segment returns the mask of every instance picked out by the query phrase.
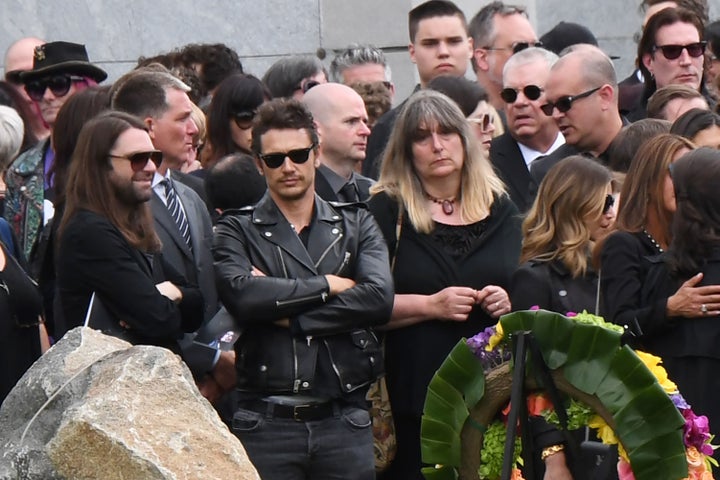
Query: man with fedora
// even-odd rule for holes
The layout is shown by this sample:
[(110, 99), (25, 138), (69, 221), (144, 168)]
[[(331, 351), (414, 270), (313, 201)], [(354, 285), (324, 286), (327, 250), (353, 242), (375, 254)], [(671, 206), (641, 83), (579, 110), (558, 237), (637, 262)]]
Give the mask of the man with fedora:
[[(61, 41), (40, 44), (34, 48), (33, 69), (20, 73), (20, 79), (28, 96), (36, 105), (44, 121), (52, 132), (57, 113), (64, 103), (75, 93), (104, 80), (107, 76), (106, 72), (89, 62), (88, 56), (84, 45)], [(53, 164), (54, 156), (50, 140), (47, 139), (21, 155), (12, 163), (6, 174), (7, 191), (6, 191), (4, 216), (11, 224), (25, 255), (29, 258), (42, 228), (53, 216), (52, 196), (52, 188), (47, 174)]]

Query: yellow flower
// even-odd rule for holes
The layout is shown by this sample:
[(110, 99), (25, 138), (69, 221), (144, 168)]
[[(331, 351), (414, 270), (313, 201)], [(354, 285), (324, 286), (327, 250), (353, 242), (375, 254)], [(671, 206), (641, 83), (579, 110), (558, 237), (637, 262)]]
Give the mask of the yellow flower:
[(594, 415), (588, 423), (588, 427), (592, 428), (597, 430), (597, 434), (603, 443), (610, 445), (613, 444), (618, 444), (618, 440), (614, 432), (607, 424), (603, 418), (598, 415)]
[(641, 351), (636, 351), (636, 353), (640, 359), (648, 368), (653, 374), (662, 388), (663, 388), (666, 393), (677, 393), (678, 391), (676, 384), (669, 379), (666, 370), (659, 364), (662, 362), (662, 358)]
[(496, 325), (496, 333), (492, 336), (490, 338), (486, 347), (486, 351), (493, 351), (496, 347), (504, 338), (504, 334), (500, 321)]

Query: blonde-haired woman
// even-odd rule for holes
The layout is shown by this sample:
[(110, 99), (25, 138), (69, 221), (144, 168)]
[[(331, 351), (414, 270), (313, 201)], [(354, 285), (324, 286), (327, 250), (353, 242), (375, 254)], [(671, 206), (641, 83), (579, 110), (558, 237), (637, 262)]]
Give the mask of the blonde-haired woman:
[[(588, 311), (595, 313), (599, 308), (598, 276), (590, 264), (594, 243), (607, 234), (615, 219), (614, 202), (611, 171), (597, 162), (582, 156), (572, 156), (564, 159), (551, 168), (540, 185), (537, 196), (523, 223), (523, 240), (520, 266), (514, 273), (510, 292), (514, 309), (519, 310), (535, 306), (560, 313)], [(592, 465), (584, 465), (581, 459), (566, 459), (564, 452), (556, 450), (556, 446), (565, 443), (565, 437), (541, 418), (531, 418), (531, 429), (535, 439), (535, 471), (539, 476), (544, 470), (546, 478), (571, 478), (570, 465), (575, 465), (575, 478), (592, 478)], [(582, 431), (575, 434), (582, 437)]]
[(581, 156), (571, 156), (556, 164), (542, 181), (535, 201), (523, 223), (523, 241), (520, 266), (513, 276), (511, 294), (514, 309), (527, 309), (536, 305), (544, 309), (562, 313), (583, 311), (596, 312), (598, 302), (598, 278), (591, 265), (591, 254), (594, 242), (605, 236), (615, 220), (614, 199), (612, 192), (612, 176), (609, 170), (595, 161)]
[(520, 224), (516, 209), (509, 199), (472, 132), (463, 114), (454, 102), (441, 93), (427, 90), (414, 94), (407, 102), (397, 120), (384, 156), (380, 177), (368, 204), (385, 236), (394, 263), (395, 301), (386, 339), (386, 359), (387, 379), (398, 439), (398, 453), (386, 479), (420, 478), (420, 420), (427, 388), (433, 374), (460, 338), (471, 336), (496, 322), (499, 316), (512, 310), (506, 289), (509, 285), (511, 273), (517, 264), (520, 247)]

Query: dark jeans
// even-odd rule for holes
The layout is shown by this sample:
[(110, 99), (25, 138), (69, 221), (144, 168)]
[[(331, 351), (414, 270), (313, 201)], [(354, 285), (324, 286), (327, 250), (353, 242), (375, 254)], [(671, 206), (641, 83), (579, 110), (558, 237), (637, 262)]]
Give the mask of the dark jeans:
[(375, 479), (374, 466), (373, 439), (369, 414), (366, 410), (354, 407), (338, 407), (335, 415), (321, 420), (301, 422), (285, 418), (272, 418), (266, 414), (240, 408), (234, 414), (232, 429), (243, 445), (250, 459), (263, 480), (299, 480), (303, 479), (322, 480), (371, 480)]

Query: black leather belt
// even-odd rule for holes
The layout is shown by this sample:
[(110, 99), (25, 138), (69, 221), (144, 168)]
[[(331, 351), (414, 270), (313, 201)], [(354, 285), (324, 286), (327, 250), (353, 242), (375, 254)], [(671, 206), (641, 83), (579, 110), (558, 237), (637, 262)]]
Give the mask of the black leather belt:
[(336, 412), (339, 412), (339, 408), (335, 402), (329, 402), (317, 404), (306, 404), (294, 406), (262, 401), (257, 401), (246, 405), (240, 405), (246, 408), (267, 415), (271, 417), (292, 419), (301, 422), (319, 420), (325, 419), (334, 416)]

